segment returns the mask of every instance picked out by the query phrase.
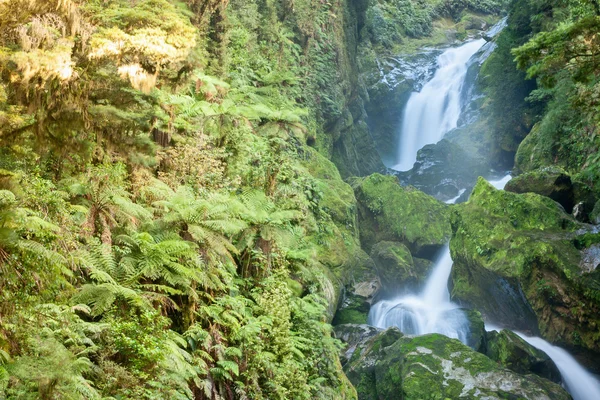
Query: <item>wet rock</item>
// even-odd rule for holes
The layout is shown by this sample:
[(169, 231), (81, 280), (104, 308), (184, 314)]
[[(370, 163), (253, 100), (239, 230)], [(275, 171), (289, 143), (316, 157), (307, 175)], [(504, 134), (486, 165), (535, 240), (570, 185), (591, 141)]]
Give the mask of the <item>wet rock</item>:
[(456, 340), (437, 334), (433, 334), (416, 337), (405, 337), (395, 329), (387, 329), (357, 344), (349, 362), (343, 368), (350, 380), (355, 385), (360, 400), (403, 399), (478, 399), (482, 398), (495, 399), (516, 398), (538, 400), (562, 399), (566, 400), (571, 398), (559, 385), (534, 375), (521, 375), (497, 365), (497, 363)]
[(489, 167), (486, 161), (476, 157), (458, 145), (444, 138), (438, 143), (425, 146), (418, 152), (416, 164), (410, 171), (396, 173), (402, 183), (411, 185), (440, 200), (446, 201), (459, 195), (459, 190), (473, 185), (478, 176), (488, 171)]
[(476, 351), (481, 352), (486, 348), (487, 340), (487, 333), (485, 329), (485, 325), (481, 314), (479, 311), (472, 309), (463, 309), (463, 313), (464, 312), (469, 322), (469, 335), (467, 339), (467, 345)]
[(493, 360), (499, 362), (502, 366), (520, 374), (527, 374), (532, 373), (549, 380), (557, 383), (561, 383), (561, 376), (556, 366), (546, 353), (532, 346), (512, 331), (506, 330), (501, 330), (500, 332), (494, 331), (489, 332), (487, 336), (487, 342), (485, 354)]
[(365, 342), (379, 333), (383, 331), (383, 329), (364, 324), (342, 324), (334, 327), (334, 336), (345, 344), (342, 352), (341, 359), (342, 366), (346, 364), (351, 359), (354, 352), (359, 345), (363, 346)]
[(358, 209), (361, 244), (365, 250), (370, 251), (375, 244), (382, 241), (390, 241), (403, 243), (414, 256), (425, 258), (433, 257), (436, 251), (446, 243), (450, 236), (449, 211), (446, 205), (427, 195), (411, 187), (401, 187), (395, 176), (385, 176), (378, 174), (374, 174), (368, 177), (360, 179), (355, 179), (352, 183), (358, 203)]

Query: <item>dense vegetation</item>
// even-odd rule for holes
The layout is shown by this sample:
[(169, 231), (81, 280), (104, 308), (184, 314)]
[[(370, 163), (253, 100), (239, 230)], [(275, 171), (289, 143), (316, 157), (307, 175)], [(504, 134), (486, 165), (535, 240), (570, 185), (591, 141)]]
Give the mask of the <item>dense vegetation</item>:
[(591, 186), (598, 182), (598, 145), (596, 132), (597, 118), (596, 98), (598, 69), (596, 62), (598, 25), (599, 21), (598, 4), (594, 1), (537, 1), (519, 0), (512, 3), (507, 28), (500, 36), (497, 49), (482, 69), (483, 82), (490, 103), (489, 112), (494, 116), (491, 124), (499, 153), (506, 152), (509, 157), (519, 148), (516, 158), (516, 167), (520, 173), (556, 163)]
[[(0, 2), (0, 398), (40, 399), (119, 398), (144, 399), (353, 399), (358, 395), (342, 371), (338, 358), (342, 343), (332, 337), (330, 324), (343, 287), (384, 258), (385, 249), (397, 249), (412, 267), (429, 268), (431, 253), (450, 237), (449, 208), (415, 189), (400, 189), (395, 178), (376, 175), (344, 182), (340, 176), (375, 173), (381, 162), (359, 162), (374, 149), (365, 120), (366, 76), (379, 78), (378, 57), (449, 39), (444, 32), (450, 25), (459, 39), (493, 20), (481, 14), (500, 13), (506, 2), (491, 0), (398, 1), (394, 0), (13, 0)], [(556, 163), (595, 191), (600, 173), (597, 101), (599, 89), (596, 64), (600, 10), (595, 0), (515, 0), (509, 8), (508, 26), (497, 41), (497, 49), (483, 67), (480, 82), (487, 96), (481, 109), (497, 164), (512, 163), (514, 153), (520, 173)], [(566, 342), (597, 349), (593, 333)], [(362, 322), (368, 306), (362, 298), (355, 316)], [(472, 251), (486, 256), (482, 246)]]
[[(339, 112), (343, 101), (333, 49), (343, 33), (342, 3), (250, 1), (88, 0), (20, 1), (0, 3), (0, 309), (0, 398), (210, 398), (352, 398), (354, 393), (338, 366), (338, 342), (332, 339), (326, 322), (335, 299), (335, 277), (322, 265), (335, 256), (330, 266), (343, 265), (357, 249), (351, 206), (343, 201), (344, 184), (329, 161), (305, 145), (314, 141), (324, 121)], [(340, 187), (333, 200), (322, 200), (330, 185)], [(326, 248), (336, 242), (334, 256)]]

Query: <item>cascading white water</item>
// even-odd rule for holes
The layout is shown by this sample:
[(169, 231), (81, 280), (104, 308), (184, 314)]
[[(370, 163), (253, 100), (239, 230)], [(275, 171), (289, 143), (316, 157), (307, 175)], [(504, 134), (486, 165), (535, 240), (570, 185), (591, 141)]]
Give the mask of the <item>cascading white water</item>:
[[(538, 337), (531, 337), (519, 332), (515, 331), (513, 332), (531, 345), (547, 354), (555, 364), (561, 374), (562, 379), (566, 390), (570, 393), (574, 400), (596, 400), (600, 399), (600, 382), (584, 368), (565, 350), (559, 347), (553, 345)], [(486, 323), (485, 326), (486, 331), (490, 331), (494, 330), (499, 331), (503, 328)]]
[(514, 332), (533, 346), (546, 353), (554, 362), (560, 372), (564, 384), (566, 388), (572, 396), (574, 400), (596, 400), (600, 399), (600, 383), (573, 358), (568, 352), (561, 348), (553, 345), (538, 337), (529, 337), (518, 332)]
[(461, 189), (458, 194), (458, 195), (453, 198), (450, 199), (444, 202), (447, 204), (455, 204), (458, 199), (463, 195), (466, 190), (467, 189)]
[(429, 333), (439, 333), (466, 343), (469, 332), (469, 322), (464, 313), (458, 306), (450, 302), (450, 297), (447, 285), (452, 266), (452, 262), (448, 245), (446, 245), (441, 256), (435, 265), (432, 273), (428, 279), (425, 287), (420, 295), (406, 295), (390, 300), (383, 300), (372, 306), (368, 317), (368, 323), (379, 328), (398, 327), (403, 333), (411, 335), (421, 335)]
[(503, 190), (506, 185), (512, 178), (511, 174), (507, 174), (507, 175), (500, 179), (499, 180), (489, 181), (488, 182), (497, 189), (502, 190)]
[(393, 168), (399, 171), (407, 171), (413, 167), (419, 149), (428, 144), (436, 143), (443, 138), (444, 134), (457, 127), (458, 120), (462, 109), (461, 98), (461, 92), (467, 72), (470, 58), (487, 42), (483, 39), (479, 39), (465, 44), (459, 47), (446, 50), (437, 59), (438, 67), (432, 79), (424, 85), (421, 91), (412, 93), (404, 109), (398, 152), (398, 164)]

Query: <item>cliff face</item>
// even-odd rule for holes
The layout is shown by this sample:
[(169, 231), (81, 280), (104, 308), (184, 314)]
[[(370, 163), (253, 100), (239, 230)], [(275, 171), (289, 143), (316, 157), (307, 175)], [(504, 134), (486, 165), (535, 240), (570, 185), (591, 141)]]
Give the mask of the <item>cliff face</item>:
[(365, 83), (360, 74), (360, 67), (359, 46), (361, 39), (361, 32), (365, 26), (369, 0), (346, 0), (340, 7), (339, 13), (344, 16), (342, 28), (338, 33), (341, 47), (336, 49), (337, 57), (335, 68), (338, 72), (339, 84), (344, 87), (343, 106), (340, 115), (330, 116), (325, 122), (324, 127), (326, 134), (331, 142), (329, 150), (330, 156), (335, 163), (343, 177), (354, 176), (362, 176), (382, 171), (384, 167), (373, 140), (367, 123), (368, 117), (364, 106), (369, 100)]

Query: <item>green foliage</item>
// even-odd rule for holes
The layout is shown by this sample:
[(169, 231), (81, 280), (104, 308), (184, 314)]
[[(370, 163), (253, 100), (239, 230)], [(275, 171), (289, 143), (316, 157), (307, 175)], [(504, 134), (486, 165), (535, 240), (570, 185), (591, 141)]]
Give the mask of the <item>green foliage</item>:
[[(337, 296), (335, 279), (323, 265), (339, 268), (340, 276), (359, 251), (354, 196), (328, 159), (315, 157), (307, 169), (304, 156), (315, 153), (305, 144), (328, 119), (342, 113), (346, 95), (336, 68), (344, 34), (343, 3), (236, 1), (217, 1), (125, 0), (20, 1), (0, 5), (0, 267), (0, 398), (258, 399), (312, 399), (355, 398), (355, 392), (340, 370), (338, 359), (339, 345), (326, 322)], [(323, 250), (326, 245), (335, 251), (334, 258)]]
[[(600, 145), (597, 138), (598, 119), (596, 109), (596, 102), (598, 89), (596, 57), (598, 50), (597, 33), (599, 26), (598, 5), (595, 1), (541, 2), (525, 2), (522, 8), (513, 8), (509, 22), (509, 29), (515, 30), (531, 27), (527, 40), (512, 43), (512, 54), (518, 67), (525, 71), (528, 79), (536, 79), (540, 88), (530, 94), (528, 101), (545, 104), (545, 109), (539, 111), (539, 122), (517, 152), (517, 167), (522, 171), (527, 171), (550, 164), (558, 164), (574, 175), (579, 175), (589, 186), (594, 186), (597, 181), (599, 171), (597, 151)], [(524, 8), (529, 8), (530, 12), (525, 15)]]

